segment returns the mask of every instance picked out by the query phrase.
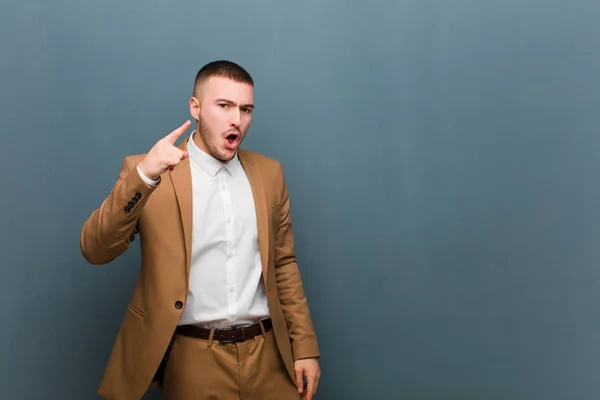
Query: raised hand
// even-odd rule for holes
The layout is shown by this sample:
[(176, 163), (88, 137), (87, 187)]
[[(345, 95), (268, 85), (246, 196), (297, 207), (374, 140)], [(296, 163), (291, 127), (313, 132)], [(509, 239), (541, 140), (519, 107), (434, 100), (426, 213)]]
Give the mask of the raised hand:
[(182, 125), (157, 142), (150, 150), (140, 164), (140, 168), (143, 174), (149, 178), (155, 180), (168, 169), (172, 170), (176, 166), (184, 159), (188, 157), (188, 153), (178, 148), (174, 145), (177, 140), (190, 126), (191, 122), (188, 120)]

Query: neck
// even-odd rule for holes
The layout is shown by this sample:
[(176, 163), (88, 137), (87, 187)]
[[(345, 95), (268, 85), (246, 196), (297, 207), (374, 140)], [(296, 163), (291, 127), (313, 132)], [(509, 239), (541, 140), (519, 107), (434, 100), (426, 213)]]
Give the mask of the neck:
[(192, 134), (192, 138), (196, 146), (203, 152), (213, 157), (213, 156), (209, 150), (207, 145), (202, 137), (199, 132), (198, 126), (197, 128), (193, 135)]

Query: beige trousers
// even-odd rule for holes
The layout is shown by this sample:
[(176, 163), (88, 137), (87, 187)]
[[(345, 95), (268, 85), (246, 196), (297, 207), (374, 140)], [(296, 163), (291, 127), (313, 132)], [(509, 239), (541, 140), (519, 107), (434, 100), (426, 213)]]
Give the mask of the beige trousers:
[(301, 396), (287, 372), (277, 349), (273, 331), (263, 334), (242, 342), (221, 344), (217, 341), (204, 340), (176, 335), (174, 340), (165, 371), (163, 383), (163, 400), (298, 400)]

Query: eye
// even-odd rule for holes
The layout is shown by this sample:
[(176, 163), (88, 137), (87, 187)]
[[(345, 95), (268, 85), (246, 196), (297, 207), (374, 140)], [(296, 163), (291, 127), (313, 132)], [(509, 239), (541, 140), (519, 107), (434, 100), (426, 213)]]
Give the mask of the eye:
[(251, 113), (252, 111), (252, 109), (247, 107), (243, 107), (241, 108), (242, 112), (247, 113)]
[(228, 106), (228, 104), (226, 103), (219, 103), (219, 106), (222, 108), (227, 108)]

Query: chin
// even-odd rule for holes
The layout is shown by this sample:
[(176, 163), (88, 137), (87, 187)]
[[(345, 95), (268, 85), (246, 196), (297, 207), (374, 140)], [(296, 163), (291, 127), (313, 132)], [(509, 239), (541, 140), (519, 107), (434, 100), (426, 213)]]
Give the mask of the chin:
[(217, 156), (216, 158), (223, 162), (225, 162), (229, 161), (234, 158), (235, 155), (237, 151), (237, 149), (234, 151), (229, 151), (222, 153), (218, 154), (218, 158)]

